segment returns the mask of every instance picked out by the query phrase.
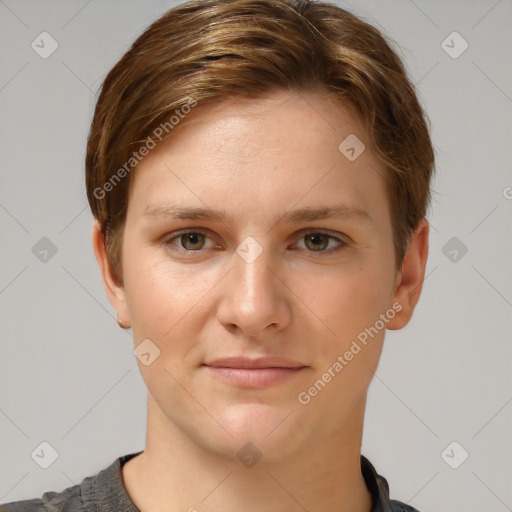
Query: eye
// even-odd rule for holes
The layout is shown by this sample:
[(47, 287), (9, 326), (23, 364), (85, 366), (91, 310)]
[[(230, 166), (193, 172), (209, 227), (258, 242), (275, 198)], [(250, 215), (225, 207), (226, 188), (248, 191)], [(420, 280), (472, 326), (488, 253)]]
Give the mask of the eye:
[[(317, 252), (332, 252), (344, 247), (348, 245), (345, 241), (339, 238), (324, 232), (318, 231), (311, 231), (313, 232), (308, 232), (302, 236), (300, 240), (305, 240), (305, 249), (310, 251)], [(335, 241), (339, 244), (333, 248), (331, 247), (328, 251), (324, 250), (329, 247), (331, 241)]]
[[(193, 253), (210, 248), (220, 248), (207, 233), (199, 230), (186, 230), (175, 233), (163, 241), (164, 245), (180, 253)], [(325, 232), (319, 231), (304, 232), (299, 241), (304, 240), (305, 245), (299, 248), (312, 252), (334, 252), (347, 246), (349, 244), (342, 239)], [(214, 245), (206, 246), (209, 240)]]
[(207, 234), (200, 231), (194, 231), (191, 230), (187, 231), (183, 231), (175, 234), (164, 241), (164, 244), (171, 247), (179, 252), (188, 252), (199, 251), (205, 247), (205, 242), (209, 240), (213, 242)]
[(189, 232), (181, 235), (179, 240), (182, 246), (183, 247), (188, 250), (198, 250), (202, 248), (204, 244), (205, 240), (205, 235), (201, 233)]

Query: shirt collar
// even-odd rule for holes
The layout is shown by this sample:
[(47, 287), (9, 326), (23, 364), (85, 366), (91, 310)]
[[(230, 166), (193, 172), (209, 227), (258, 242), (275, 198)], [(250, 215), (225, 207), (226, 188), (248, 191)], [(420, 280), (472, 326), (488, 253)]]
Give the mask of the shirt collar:
[[(81, 484), (81, 493), (84, 504), (96, 512), (113, 512), (121, 510), (125, 512), (140, 512), (129, 496), (123, 482), (121, 468), (127, 461), (143, 452), (139, 451), (124, 455), (116, 459), (113, 464), (101, 471), (97, 475), (85, 478)], [(372, 498), (372, 507), (371, 512), (393, 512), (393, 507), (389, 495), (389, 486), (387, 480), (376, 472), (375, 468), (367, 458), (361, 455), (361, 471)]]
[(361, 470), (367, 486), (371, 494), (373, 506), (372, 507), (371, 512), (393, 512), (392, 504), (389, 495), (389, 485), (386, 479), (377, 473), (374, 467), (368, 459), (361, 454)]

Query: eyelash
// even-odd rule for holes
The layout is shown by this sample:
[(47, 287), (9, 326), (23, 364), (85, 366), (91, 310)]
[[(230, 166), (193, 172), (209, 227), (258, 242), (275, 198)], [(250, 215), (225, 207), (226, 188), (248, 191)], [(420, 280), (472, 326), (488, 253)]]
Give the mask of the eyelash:
[[(333, 248), (316, 251), (311, 250), (306, 248), (305, 250), (313, 254), (318, 253), (326, 253), (331, 254), (348, 246), (349, 245), (346, 241), (327, 232), (320, 230), (311, 229), (306, 231), (304, 229), (298, 239), (299, 240), (303, 239), (306, 235), (317, 234), (326, 235), (331, 240), (339, 242), (338, 246)], [(163, 245), (169, 247), (174, 240), (178, 239), (185, 234), (201, 234), (212, 240), (207, 231), (200, 229), (186, 229), (173, 233), (162, 242)], [(186, 249), (182, 248), (175, 248), (176, 251), (182, 254), (189, 254), (187, 255), (197, 254), (203, 251), (205, 249), (191, 250)]]

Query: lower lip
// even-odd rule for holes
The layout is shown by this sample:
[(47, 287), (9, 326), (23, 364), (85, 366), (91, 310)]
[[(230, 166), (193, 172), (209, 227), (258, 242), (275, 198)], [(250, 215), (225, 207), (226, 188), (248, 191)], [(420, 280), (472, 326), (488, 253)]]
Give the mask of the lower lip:
[(206, 366), (206, 368), (217, 376), (233, 385), (244, 388), (253, 389), (261, 389), (284, 381), (290, 378), (306, 367), (296, 368), (234, 368)]

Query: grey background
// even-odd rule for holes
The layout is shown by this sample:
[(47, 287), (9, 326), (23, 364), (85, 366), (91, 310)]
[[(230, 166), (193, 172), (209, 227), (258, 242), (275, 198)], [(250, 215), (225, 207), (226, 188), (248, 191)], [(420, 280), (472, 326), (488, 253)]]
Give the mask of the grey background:
[[(145, 386), (139, 374), (129, 332), (120, 330), (103, 290), (90, 241), (92, 218), (87, 206), (83, 174), (84, 148), (97, 90), (104, 76), (142, 30), (175, 2), (164, 1), (0, 1), (0, 131), (1, 150), (0, 225), (0, 314), (2, 335), (0, 365), (0, 503), (36, 497), (49, 490), (61, 490), (108, 466), (116, 457), (145, 448)], [(511, 143), (512, 127), (512, 1), (369, 1), (338, 3), (383, 30), (401, 46), (402, 54), (430, 118), (437, 160), (430, 254), (424, 291), (413, 321), (401, 332), (388, 332), (380, 365), (370, 389), (362, 451), (389, 481), (392, 497), (411, 503), (422, 511), (512, 511), (512, 390), (510, 329), (512, 321), (511, 217), (512, 203)], [(51, 444), (60, 456), (47, 470), (39, 467), (30, 456), (43, 440)], [(44, 60), (30, 47), (33, 40), (45, 30), (60, 44), (50, 57)], [(470, 454), (458, 469), (452, 469), (440, 454), (455, 440)], [(470, 44), (467, 50), (455, 60), (440, 45), (455, 30)], [(59, 251), (44, 264), (31, 251), (42, 237), (48, 237)], [(454, 263), (447, 256), (454, 247), (442, 248), (455, 236), (469, 250)], [(458, 447), (451, 455), (454, 461), (461, 455)]]

